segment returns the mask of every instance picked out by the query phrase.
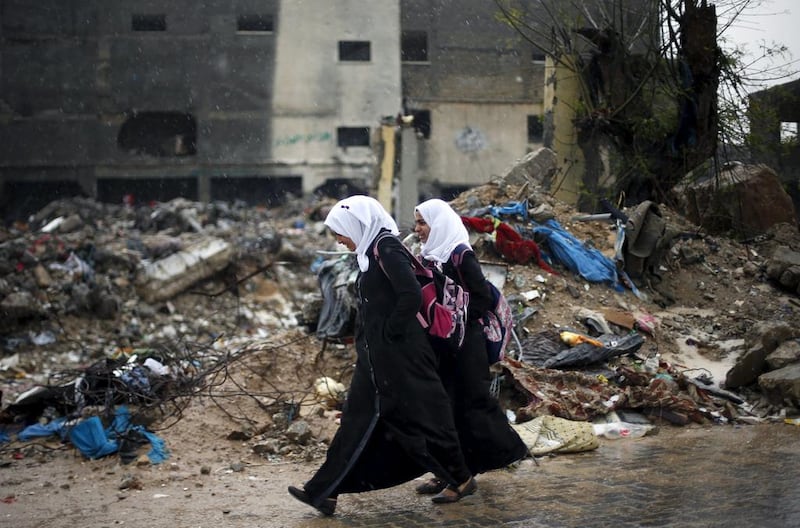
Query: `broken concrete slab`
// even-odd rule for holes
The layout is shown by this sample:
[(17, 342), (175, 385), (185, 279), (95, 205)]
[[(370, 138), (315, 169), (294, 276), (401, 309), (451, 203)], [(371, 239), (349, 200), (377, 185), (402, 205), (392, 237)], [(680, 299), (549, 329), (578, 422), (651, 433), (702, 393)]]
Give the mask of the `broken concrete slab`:
[(151, 303), (166, 300), (183, 291), (194, 283), (209, 277), (225, 268), (229, 264), (234, 253), (233, 246), (224, 240), (216, 238), (207, 238), (187, 247), (181, 251), (159, 260), (148, 263), (143, 263), (139, 270), (135, 281), (137, 292), (146, 302)]

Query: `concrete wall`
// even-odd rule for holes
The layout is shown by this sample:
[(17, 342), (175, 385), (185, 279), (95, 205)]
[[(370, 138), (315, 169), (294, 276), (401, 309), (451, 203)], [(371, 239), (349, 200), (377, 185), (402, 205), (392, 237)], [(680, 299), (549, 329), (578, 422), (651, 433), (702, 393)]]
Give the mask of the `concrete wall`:
[[(282, 18), (296, 22), (279, 33), (273, 107), (273, 152), (276, 160), (291, 166), (306, 165), (304, 187), (309, 191), (329, 177), (371, 179), (377, 162), (371, 146), (337, 147), (337, 127), (369, 127), (374, 144), (377, 139), (381, 117), (395, 115), (401, 111), (399, 28), (399, 3), (395, 0), (372, 0), (367, 3), (360, 0), (295, 0), (282, 3)], [(338, 41), (370, 41), (370, 61), (339, 61)]]
[(484, 183), (499, 174), (515, 160), (537, 145), (527, 143), (527, 115), (542, 115), (544, 63), (533, 60), (535, 46), (523, 39), (513, 28), (497, 20), (498, 9), (495, 2), (442, 0), (402, 0), (402, 30), (426, 31), (428, 39), (428, 61), (404, 62), (402, 66), (403, 85), (406, 107), (411, 110), (429, 110), (431, 114), (431, 137), (420, 145), (421, 180), (449, 185), (472, 185)]
[(527, 114), (541, 114), (541, 105), (525, 103), (452, 103), (438, 102), (429, 104), (434, 132), (429, 140), (420, 142), (420, 163), (427, 181), (448, 185), (480, 185), (495, 177), (499, 176), (517, 159), (523, 156), (531, 146), (527, 141)]
[[(244, 178), (299, 178), (306, 192), (330, 177), (372, 177), (375, 161), (370, 147), (336, 147), (336, 128), (344, 125), (377, 129), (381, 116), (400, 112), (399, 0), (339, 0), (334, 3), (324, 0), (205, 0), (136, 1), (70, 0), (3, 0), (0, 9), (0, 184), (13, 181), (56, 182), (78, 180), (86, 194), (97, 195), (103, 181), (159, 178), (193, 178), (194, 195), (210, 200), (213, 180)], [(177, 138), (182, 156), (169, 151), (177, 140), (169, 130), (138, 130), (131, 136), (155, 136), (149, 152), (121, 146), (120, 134), (131, 121), (148, 114), (185, 116), (195, 126), (191, 152), (184, 151), (186, 137)], [(371, 61), (346, 63), (338, 61), (338, 40), (368, 40), (371, 44)], [(237, 18), (242, 15), (272, 16), (273, 31), (237, 31)], [(132, 18), (136, 15), (159, 15), (166, 23), (166, 31), (133, 31)], [(7, 191), (0, 199), (0, 206), (12, 200)], [(151, 154), (153, 150), (173, 155)]]

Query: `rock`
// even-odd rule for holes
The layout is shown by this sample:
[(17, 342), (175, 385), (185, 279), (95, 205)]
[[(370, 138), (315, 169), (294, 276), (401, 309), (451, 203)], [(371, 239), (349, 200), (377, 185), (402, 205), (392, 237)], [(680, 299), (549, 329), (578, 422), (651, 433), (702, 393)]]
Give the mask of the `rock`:
[(545, 188), (549, 188), (549, 184), (557, 169), (556, 161), (556, 154), (551, 150), (545, 147), (542, 147), (527, 154), (516, 162), (512, 167), (508, 169), (503, 177), (504, 181), (509, 184), (519, 185), (529, 182), (540, 185)]
[(271, 438), (257, 443), (252, 446), (253, 452), (260, 455), (277, 454), (281, 448), (280, 441), (277, 439)]
[(781, 343), (775, 350), (766, 357), (766, 363), (769, 370), (776, 370), (787, 366), (791, 364), (800, 362), (800, 342), (796, 339)]
[(52, 280), (49, 274), (44, 266), (39, 264), (34, 267), (33, 272), (37, 285), (41, 288), (45, 289), (52, 284)]
[(306, 445), (312, 436), (311, 428), (307, 422), (303, 420), (296, 420), (290, 424), (286, 431), (286, 436), (291, 442), (302, 445)]
[(58, 231), (61, 233), (70, 233), (76, 231), (82, 227), (84, 223), (82, 219), (79, 214), (72, 214), (65, 218), (58, 226)]
[(746, 386), (756, 382), (758, 378), (767, 368), (766, 358), (771, 353), (782, 343), (794, 336), (795, 330), (785, 323), (763, 322), (755, 326), (747, 341), (748, 350), (738, 358), (735, 365), (726, 373), (725, 388), (734, 388)]
[(770, 402), (776, 405), (782, 405), (787, 402), (796, 407), (800, 406), (800, 363), (796, 363), (786, 367), (763, 374), (758, 379), (758, 385), (767, 396)]
[(30, 292), (26, 291), (12, 292), (0, 302), (0, 319), (11, 321), (44, 316), (45, 312), (36, 299)]
[(733, 230), (744, 238), (760, 235), (776, 224), (783, 223), (797, 225), (796, 214), (791, 198), (784, 189), (778, 176), (773, 170), (765, 165), (737, 165), (721, 172), (718, 178), (710, 178), (689, 185), (676, 187), (675, 192), (681, 208), (689, 219), (712, 233), (719, 233)]
[(786, 288), (792, 291), (797, 288), (800, 277), (800, 253), (793, 251), (786, 247), (781, 246), (776, 248), (766, 265), (767, 276), (776, 281)]

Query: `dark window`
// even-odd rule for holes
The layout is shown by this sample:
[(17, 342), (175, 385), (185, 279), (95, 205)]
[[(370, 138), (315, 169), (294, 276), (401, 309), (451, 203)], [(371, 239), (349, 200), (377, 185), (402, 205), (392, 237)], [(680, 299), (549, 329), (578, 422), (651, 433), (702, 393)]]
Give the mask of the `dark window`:
[(537, 115), (527, 115), (527, 131), (528, 143), (537, 143), (542, 141), (543, 135), (543, 125), (541, 117)]
[(408, 62), (428, 62), (428, 51), (427, 32), (423, 31), (403, 31), (401, 35), (401, 60)]
[(533, 63), (534, 62), (545, 62), (546, 58), (546, 55), (543, 50), (542, 50), (538, 48), (534, 48), (531, 55)]
[(426, 139), (430, 139), (431, 129), (431, 115), (429, 110), (412, 110), (411, 113), (414, 117), (412, 124), (418, 136)]
[(197, 125), (193, 115), (176, 112), (142, 112), (133, 115), (124, 122), (118, 134), (117, 143), (119, 148), (133, 154), (142, 154), (160, 157), (190, 156), (196, 154)]
[(132, 17), (132, 31), (166, 31), (167, 27), (166, 22), (166, 16), (163, 14), (134, 14)]
[(337, 130), (337, 145), (344, 148), (354, 146), (369, 146), (370, 142), (370, 129), (367, 127), (339, 127)]
[[(146, 178), (132, 177), (134, 178), (106, 179), (97, 179), (97, 197), (99, 202), (119, 204), (130, 201), (134, 204), (145, 204), (153, 201), (166, 202), (179, 197), (194, 201), (198, 199), (197, 177), (174, 177)], [(152, 222), (154, 228), (165, 221), (163, 219), (149, 218), (146, 222)], [(159, 226), (159, 230), (167, 226)]]
[(210, 191), (212, 200), (232, 202), (239, 200), (253, 206), (261, 205), (272, 206), (277, 206), (285, 204), (289, 195), (302, 196), (302, 176), (285, 176), (277, 177), (257, 175), (232, 177), (224, 176), (212, 177), (210, 181)]
[(371, 61), (370, 50), (370, 41), (339, 41), (339, 61)]
[(244, 32), (271, 32), (274, 30), (273, 19), (272, 15), (267, 15), (248, 14), (244, 15), (239, 15), (237, 19), (237, 31)]

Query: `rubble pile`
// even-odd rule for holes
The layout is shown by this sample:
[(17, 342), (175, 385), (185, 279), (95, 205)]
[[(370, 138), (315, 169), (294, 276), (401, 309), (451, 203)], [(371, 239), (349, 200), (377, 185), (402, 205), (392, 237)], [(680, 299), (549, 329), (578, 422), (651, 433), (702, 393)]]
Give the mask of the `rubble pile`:
[[(270, 209), (223, 203), (201, 204), (180, 199), (135, 207), (104, 204), (79, 198), (53, 202), (31, 218), (0, 229), (0, 378), (4, 424), (43, 422), (51, 412), (74, 416), (121, 401), (148, 410), (133, 416), (157, 430), (184, 418), (189, 403), (223, 411), (217, 423), (204, 411), (203, 433), (243, 443), (265, 457), (315, 457), (333, 433), (354, 357), (347, 324), (351, 307), (346, 288), (338, 288), (335, 301), (347, 309), (330, 308), (321, 284), (347, 285), (354, 278), (354, 263), (321, 224), (331, 200), (312, 196)], [(800, 310), (795, 281), (800, 238), (795, 225), (779, 224), (748, 244), (710, 236), (667, 207), (653, 205), (599, 217), (581, 215), (547, 195), (527, 172), (516, 170), (506, 178), (466, 191), (450, 203), (471, 226), (489, 226), (473, 233), (473, 245), (490, 279), (502, 290), (514, 310), (516, 333), (505, 360), (495, 367), (496, 390), (506, 408), (521, 421), (546, 414), (576, 420), (596, 420), (609, 411), (639, 411), (649, 420), (681, 425), (692, 423), (739, 423), (775, 420), (800, 412)], [(76, 381), (100, 370), (104, 381), (88, 400), (75, 400)], [(20, 405), (19, 397), (36, 388), (47, 388), (35, 407)], [(344, 329), (317, 328), (321, 317)], [(413, 234), (402, 233), (410, 247), (416, 244)], [(564, 332), (579, 337), (565, 342)]]

